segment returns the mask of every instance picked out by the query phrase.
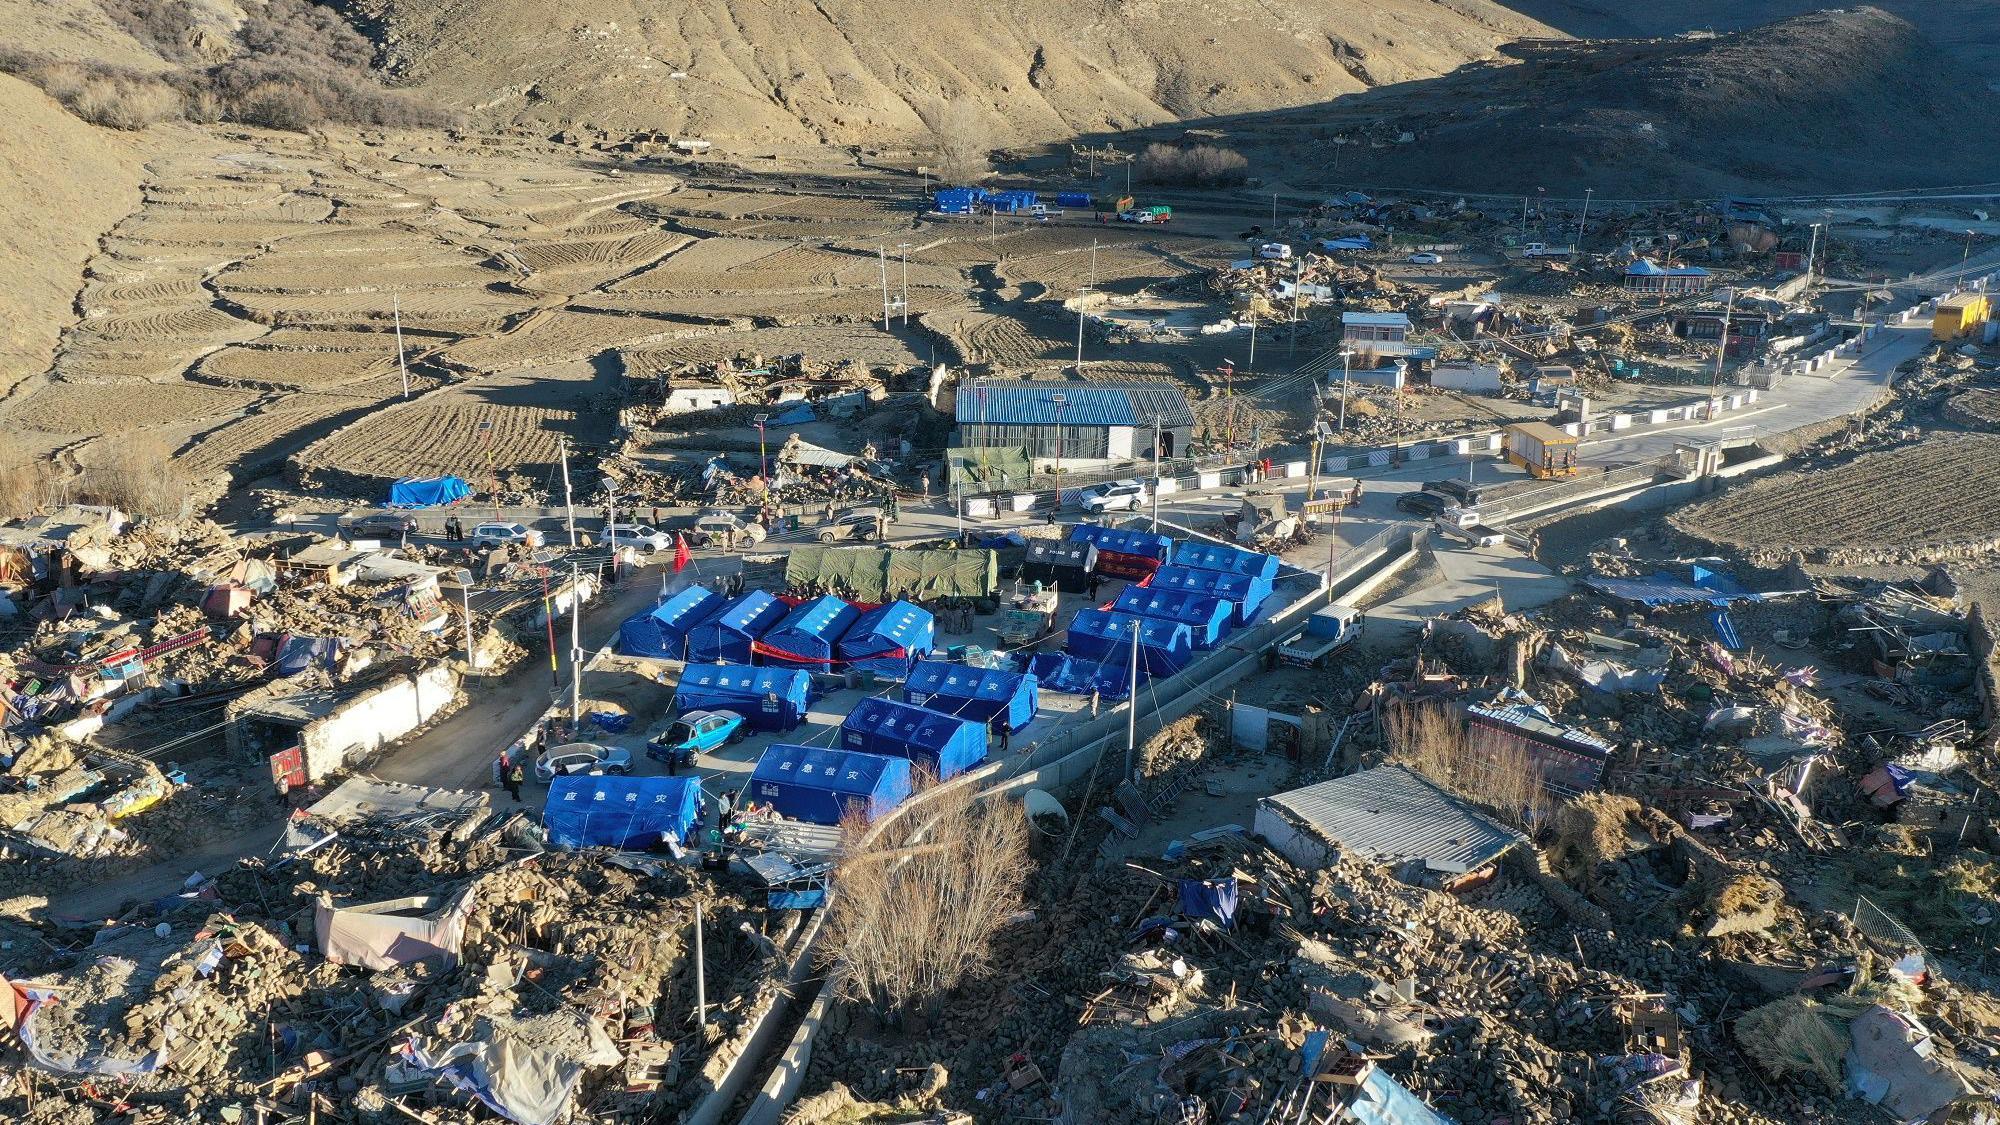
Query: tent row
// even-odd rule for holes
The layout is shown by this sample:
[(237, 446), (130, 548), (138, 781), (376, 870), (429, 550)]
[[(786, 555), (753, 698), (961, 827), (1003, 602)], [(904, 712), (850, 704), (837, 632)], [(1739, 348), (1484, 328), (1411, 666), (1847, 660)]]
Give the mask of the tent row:
[(751, 779), (751, 796), (788, 818), (831, 826), (856, 813), (870, 822), (888, 813), (910, 796), (919, 774), (946, 781), (977, 765), (987, 754), (988, 728), (985, 722), (879, 697), (858, 704), (843, 723), (835, 748), (775, 743), (761, 755)]
[(708, 664), (765, 664), (828, 671), (837, 665), (868, 670), (890, 677), (904, 676), (912, 662), (928, 654), (934, 646), (935, 624), (929, 611), (906, 601), (895, 601), (864, 611), (838, 597), (825, 596), (792, 605), (760, 589), (730, 600), (704, 586), (690, 586), (651, 610), (628, 618), (620, 628), (619, 651), (631, 655)]

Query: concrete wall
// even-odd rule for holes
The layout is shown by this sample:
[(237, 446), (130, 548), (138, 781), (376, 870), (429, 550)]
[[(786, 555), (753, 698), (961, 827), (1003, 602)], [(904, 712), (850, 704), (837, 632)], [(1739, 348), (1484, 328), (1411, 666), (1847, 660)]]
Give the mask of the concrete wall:
[(447, 665), (439, 664), (407, 676), (400, 676), (359, 695), (303, 728), (300, 736), (308, 776), (314, 780), (340, 770), (351, 761), (375, 754), (394, 740), (422, 726), (459, 697), (459, 675)]

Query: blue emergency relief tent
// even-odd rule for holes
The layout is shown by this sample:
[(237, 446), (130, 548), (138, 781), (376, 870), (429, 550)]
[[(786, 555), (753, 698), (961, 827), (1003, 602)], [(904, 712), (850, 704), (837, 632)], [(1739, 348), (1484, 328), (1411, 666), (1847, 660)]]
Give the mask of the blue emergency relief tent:
[(698, 777), (564, 775), (552, 779), (542, 819), (550, 845), (569, 848), (606, 847), (629, 850), (649, 850), (667, 839), (683, 844), (700, 823), (702, 792)]
[(935, 623), (931, 612), (907, 601), (896, 600), (861, 614), (838, 641), (836, 648), (839, 659), (849, 667), (871, 671), (894, 678), (905, 677), (911, 664), (929, 654), (934, 645)]
[(1169, 590), (1215, 597), (1230, 603), (1234, 610), (1233, 626), (1240, 627), (1254, 620), (1258, 611), (1272, 592), (1272, 583), (1267, 579), (1179, 565), (1167, 565), (1157, 569), (1148, 585), (1152, 589)]
[(793, 819), (828, 825), (838, 824), (849, 808), (860, 808), (871, 822), (896, 808), (912, 792), (911, 763), (903, 758), (844, 750), (776, 743), (765, 750), (753, 773), (750, 787), (753, 801), (771, 804), (780, 815)]
[(820, 671), (830, 670), (838, 642), (860, 615), (860, 611), (842, 598), (827, 595), (794, 605), (783, 619), (756, 641), (752, 650), (766, 662), (810, 668)]
[(1196, 650), (1212, 649), (1233, 627), (1236, 611), (1232, 604), (1213, 596), (1180, 590), (1160, 589), (1149, 586), (1127, 585), (1112, 605), (1116, 611), (1162, 621), (1180, 622), (1189, 626), (1191, 643)]
[(969, 214), (986, 199), (987, 193), (984, 189), (975, 187), (965, 188), (941, 188), (933, 194), (933, 206), (936, 211), (949, 214)]
[(929, 660), (915, 664), (904, 684), (902, 701), (990, 725), (999, 718), (1010, 732), (1022, 730), (1033, 720), (1039, 703), (1039, 683), (1033, 675)]
[(752, 590), (726, 604), (713, 615), (695, 625), (687, 634), (687, 659), (694, 662), (751, 664), (753, 657), (752, 644), (784, 617), (788, 608), (785, 603), (764, 590)]
[(1190, 662), (1194, 654), (1190, 628), (1184, 623), (1144, 617), (1115, 611), (1087, 609), (1078, 612), (1068, 628), (1066, 646), (1072, 657), (1086, 661), (1094, 660), (1129, 674), (1134, 624), (1139, 628), (1138, 652), (1140, 677), (1172, 675)]
[(1129, 667), (1113, 668), (1098, 660), (1078, 660), (1065, 652), (1034, 653), (1029, 659), (1026, 670), (1037, 678), (1042, 688), (1069, 694), (1088, 695), (1094, 691), (1104, 700), (1122, 700), (1130, 694)]
[(1174, 550), (1171, 560), (1174, 565), (1255, 577), (1272, 583), (1278, 575), (1282, 560), (1273, 555), (1249, 551), (1225, 545), (1193, 541), (1180, 543)]
[(699, 710), (729, 710), (745, 716), (746, 725), (761, 730), (789, 731), (802, 723), (810, 701), (811, 674), (801, 669), (716, 664), (686, 665), (676, 688), (673, 704), (677, 715)]
[(946, 714), (911, 704), (875, 697), (857, 703), (842, 724), (839, 745), (844, 749), (907, 758), (939, 781), (949, 780), (985, 759), (989, 735), (984, 722)]
[(451, 504), (470, 495), (471, 490), (467, 482), (457, 476), (419, 477), (400, 478), (390, 485), (387, 506), (394, 508), (425, 508)]
[(621, 625), (617, 651), (628, 655), (672, 659), (686, 659), (688, 632), (721, 610), (726, 603), (725, 597), (704, 586), (694, 585), (673, 595), (654, 609), (634, 615)]

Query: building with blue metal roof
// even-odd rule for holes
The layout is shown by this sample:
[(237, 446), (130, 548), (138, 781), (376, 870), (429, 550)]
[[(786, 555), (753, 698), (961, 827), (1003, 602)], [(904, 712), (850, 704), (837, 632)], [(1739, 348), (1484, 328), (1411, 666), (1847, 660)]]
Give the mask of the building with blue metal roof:
[(1099, 382), (1015, 381), (961, 380), (956, 399), (960, 447), (1025, 449), (1028, 457), (1036, 461), (1091, 462), (1152, 459), (1155, 451), (1154, 434), (1159, 434), (1159, 457), (1172, 458), (1190, 448), (1195, 422), (1186, 394), (1179, 385), (1164, 381), (1119, 383)]
[(839, 743), (842, 749), (907, 758), (937, 781), (947, 781), (974, 766), (986, 757), (989, 730), (983, 722), (885, 698), (871, 697), (856, 704), (841, 725)]
[(775, 743), (761, 755), (750, 782), (751, 799), (772, 806), (782, 817), (825, 825), (837, 825), (850, 810), (859, 810), (870, 822), (896, 809), (912, 792), (911, 764), (909, 759), (835, 749)]
[(1011, 731), (1020, 731), (1034, 719), (1039, 702), (1039, 683), (1034, 675), (929, 660), (916, 663), (901, 690), (903, 701), (943, 713), (972, 719), (991, 726), (999, 720)]

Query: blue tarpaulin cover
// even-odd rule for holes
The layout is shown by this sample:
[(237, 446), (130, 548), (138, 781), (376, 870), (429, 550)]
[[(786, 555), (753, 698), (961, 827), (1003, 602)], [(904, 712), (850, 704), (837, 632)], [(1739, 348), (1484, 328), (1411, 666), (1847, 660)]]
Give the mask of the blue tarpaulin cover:
[(1178, 890), (1181, 915), (1191, 920), (1207, 920), (1226, 930), (1233, 929), (1238, 902), (1238, 886), (1234, 876), (1214, 880), (1180, 879)]
[(935, 624), (931, 612), (907, 601), (896, 600), (863, 613), (848, 629), (836, 646), (839, 659), (849, 666), (896, 678), (905, 677), (911, 664), (929, 653), (934, 646)]
[(750, 784), (754, 801), (770, 803), (781, 816), (826, 825), (838, 824), (849, 807), (860, 807), (871, 821), (895, 809), (911, 792), (911, 765), (908, 759), (844, 750), (776, 743), (765, 750), (756, 767)]
[(916, 705), (875, 697), (857, 703), (842, 724), (839, 744), (844, 749), (907, 758), (939, 781), (949, 780), (985, 759), (989, 732), (983, 722), (930, 710)]
[(1281, 563), (1276, 556), (1249, 551), (1225, 545), (1193, 541), (1180, 543), (1174, 550), (1171, 561), (1176, 565), (1273, 580), (1277, 577)]
[(1134, 622), (1139, 626), (1139, 671), (1141, 678), (1170, 675), (1184, 667), (1193, 657), (1191, 631), (1186, 624), (1136, 616), (1115, 611), (1088, 609), (1079, 611), (1068, 628), (1066, 648), (1080, 662), (1096, 661), (1129, 675)]
[(1089, 695), (1094, 689), (1102, 700), (1122, 700), (1129, 695), (1129, 664), (1121, 664), (1119, 668), (1110, 668), (1102, 660), (1079, 661), (1064, 653), (1035, 653), (1029, 659), (1027, 671), (1035, 675), (1043, 687), (1068, 694)]
[(1455, 1120), (1439, 1113), (1394, 1080), (1386, 1071), (1377, 1066), (1367, 1074), (1347, 1107), (1347, 1113), (1357, 1125), (1456, 1125)]
[(1089, 523), (1079, 523), (1072, 528), (1069, 538), (1073, 541), (1091, 542), (1101, 552), (1113, 552), (1165, 562), (1172, 556), (1175, 542), (1169, 537), (1155, 533), (1124, 529), (1109, 528)]
[(752, 643), (784, 617), (788, 608), (785, 603), (764, 590), (752, 590), (726, 604), (712, 616), (696, 625), (688, 632), (687, 660), (706, 663), (727, 662), (746, 665), (752, 662)]
[(1033, 720), (1038, 705), (1039, 682), (1033, 675), (929, 660), (917, 662), (903, 686), (902, 701), (991, 725), (999, 717), (1011, 732), (1022, 730)]
[(752, 650), (764, 660), (828, 671), (835, 656), (837, 643), (860, 615), (860, 611), (842, 598), (827, 595), (795, 605), (785, 618), (756, 641)]
[(279, 642), (273, 662), (274, 675), (288, 677), (302, 673), (317, 661), (324, 660), (330, 664), (339, 653), (341, 642), (337, 639), (306, 636), (301, 634), (285, 634)]
[(673, 595), (654, 609), (634, 615), (621, 625), (617, 651), (625, 654), (656, 658), (685, 659), (687, 635), (694, 627), (720, 611), (726, 603), (724, 597), (705, 586), (693, 585)]
[(1157, 589), (1149, 586), (1129, 585), (1120, 592), (1113, 607), (1119, 612), (1161, 621), (1179, 622), (1188, 626), (1193, 647), (1201, 651), (1214, 647), (1232, 628), (1237, 612), (1232, 604), (1213, 596), (1172, 589)]
[(1725, 648), (1733, 651), (1742, 649), (1742, 640), (1727, 611), (1718, 609), (1711, 614), (1711, 622), (1719, 640)]
[(697, 710), (728, 709), (744, 716), (747, 725), (756, 729), (786, 731), (795, 728), (802, 722), (810, 700), (811, 674), (803, 669), (716, 664), (688, 665), (684, 668), (674, 695), (673, 707), (678, 715)]
[(394, 508), (423, 508), (449, 504), (469, 496), (471, 491), (466, 481), (456, 476), (442, 476), (422, 478), (401, 478), (390, 485), (387, 506)]
[(1729, 577), (1697, 565), (1693, 569), (1692, 582), (1659, 571), (1644, 579), (1586, 577), (1585, 584), (1607, 595), (1649, 606), (1704, 604), (1723, 607), (1738, 601), (1761, 602), (1762, 596), (1746, 590)]
[(551, 846), (575, 848), (603, 846), (627, 850), (643, 850), (657, 846), (664, 838), (683, 843), (700, 819), (701, 788), (698, 777), (564, 775), (552, 779), (542, 820)]
[(1216, 597), (1231, 603), (1235, 609), (1234, 625), (1239, 627), (1253, 621), (1264, 603), (1272, 593), (1272, 582), (1268, 579), (1176, 564), (1159, 567), (1148, 584), (1153, 589), (1182, 591)]
[(771, 425), (799, 425), (817, 420), (814, 408), (808, 403), (798, 403), (784, 411), (767, 423)]

